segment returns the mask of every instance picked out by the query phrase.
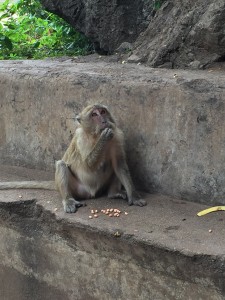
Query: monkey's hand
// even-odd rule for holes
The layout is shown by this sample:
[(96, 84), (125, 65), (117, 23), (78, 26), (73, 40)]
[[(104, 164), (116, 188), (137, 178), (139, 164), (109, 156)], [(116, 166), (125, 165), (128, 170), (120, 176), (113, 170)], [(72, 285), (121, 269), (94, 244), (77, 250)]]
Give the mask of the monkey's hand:
[(101, 133), (100, 138), (105, 141), (111, 140), (113, 138), (114, 134), (112, 129), (110, 128), (105, 128)]

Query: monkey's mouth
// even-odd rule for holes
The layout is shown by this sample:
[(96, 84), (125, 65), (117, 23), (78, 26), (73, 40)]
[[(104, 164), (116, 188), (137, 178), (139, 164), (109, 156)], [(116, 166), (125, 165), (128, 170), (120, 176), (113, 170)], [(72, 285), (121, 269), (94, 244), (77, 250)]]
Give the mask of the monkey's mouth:
[(106, 128), (111, 128), (110, 124), (106, 123), (102, 123), (100, 126), (100, 131), (102, 131)]

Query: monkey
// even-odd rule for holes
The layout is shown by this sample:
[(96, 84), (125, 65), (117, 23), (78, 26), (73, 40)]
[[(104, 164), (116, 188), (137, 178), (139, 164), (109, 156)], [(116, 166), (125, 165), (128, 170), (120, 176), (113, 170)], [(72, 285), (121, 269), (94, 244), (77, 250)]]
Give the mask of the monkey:
[[(51, 189), (57, 189), (62, 197), (63, 208), (66, 213), (72, 213), (76, 212), (77, 208), (86, 204), (79, 201), (97, 197), (106, 193), (109, 198), (118, 198), (127, 199), (129, 205), (135, 205), (142, 206), (146, 205), (146, 201), (138, 196), (131, 178), (126, 160), (126, 156), (124, 148), (124, 136), (122, 131), (116, 125), (116, 123), (107, 106), (100, 104), (86, 106), (76, 118), (77, 122), (77, 126), (71, 142), (61, 160), (56, 161), (55, 166), (55, 185), (50, 181), (45, 187), (45, 182), (40, 183), (40, 188)], [(39, 188), (38, 182), (35, 182), (31, 188)], [(4, 182), (0, 184), (0, 189), (7, 185)], [(14, 182), (11, 188), (17, 188)], [(29, 184), (25, 184), (25, 188), (30, 188)], [(21, 182), (19, 187), (24, 188)], [(9, 187), (11, 183), (7, 183)]]
[[(124, 137), (122, 131), (117, 127), (114, 119), (106, 106), (98, 104), (86, 106), (77, 117), (78, 125), (73, 138), (62, 159), (56, 162), (56, 169), (55, 178), (56, 186), (62, 197), (64, 209), (65, 212), (72, 213), (76, 211), (76, 207), (80, 207), (80, 202), (76, 199), (84, 199), (93, 198), (100, 194), (104, 191), (107, 192), (109, 198), (119, 198), (128, 199), (128, 205), (132, 204), (142, 206), (146, 205), (146, 201), (137, 198), (133, 183), (128, 169), (124, 147)], [(121, 188), (124, 187), (125, 191)]]

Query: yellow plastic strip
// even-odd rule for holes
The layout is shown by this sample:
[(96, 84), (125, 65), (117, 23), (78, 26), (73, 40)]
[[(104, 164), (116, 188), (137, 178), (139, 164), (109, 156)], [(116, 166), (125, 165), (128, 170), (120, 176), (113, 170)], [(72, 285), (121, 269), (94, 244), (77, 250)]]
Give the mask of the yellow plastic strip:
[(199, 216), (202, 216), (212, 212), (221, 211), (225, 211), (225, 206), (216, 206), (214, 207), (213, 207), (203, 210), (196, 214)]

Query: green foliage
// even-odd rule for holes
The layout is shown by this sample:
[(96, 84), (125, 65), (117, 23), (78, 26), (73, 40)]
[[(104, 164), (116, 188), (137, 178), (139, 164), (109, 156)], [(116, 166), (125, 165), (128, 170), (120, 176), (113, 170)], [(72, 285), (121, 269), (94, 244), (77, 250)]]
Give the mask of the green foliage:
[(91, 51), (91, 46), (86, 37), (75, 31), (72, 27), (59, 17), (53, 14), (48, 12), (43, 9), (39, 0), (19, 0), (15, 3), (12, 3), (8, 0), (7, 0), (0, 4), (0, 59), (40, 59), (45, 57), (68, 56), (84, 55)]
[(154, 2), (153, 6), (155, 10), (159, 10), (161, 7), (164, 1), (165, 3), (165, 0), (154, 0)]

